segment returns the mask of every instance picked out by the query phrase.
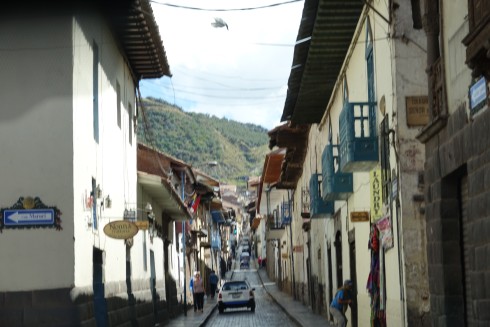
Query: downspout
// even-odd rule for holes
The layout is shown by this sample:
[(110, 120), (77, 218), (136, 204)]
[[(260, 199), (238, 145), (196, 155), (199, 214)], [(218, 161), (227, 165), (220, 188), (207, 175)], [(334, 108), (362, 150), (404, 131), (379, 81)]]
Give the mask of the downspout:
[[(183, 237), (182, 235), (183, 243), (183, 247), (182, 245), (183, 253), (183, 266), (184, 296), (184, 316), (187, 316), (187, 307), (186, 286), (186, 254), (186, 228), (185, 221), (182, 221), (182, 229)], [(183, 202), (185, 199), (185, 175), (184, 171), (181, 171), (181, 198)]]
[(294, 261), (293, 245), (292, 230), (292, 226), (293, 216), (291, 208), (291, 203), (290, 192), (288, 189), (288, 200), (289, 210), (291, 217), (291, 221), (289, 225), (290, 229), (290, 239), (291, 253), (291, 257), (292, 285), (292, 289), (293, 299), (297, 300), (296, 299), (296, 293), (295, 280)]
[(432, 71), (433, 65), (440, 56), (438, 40), (439, 34), (439, 22), (438, 1), (425, 0), (424, 29), (427, 36), (427, 65), (426, 72), (428, 76), (428, 104), (432, 120), (436, 114), (434, 106), (434, 100), (433, 87), (434, 79)]

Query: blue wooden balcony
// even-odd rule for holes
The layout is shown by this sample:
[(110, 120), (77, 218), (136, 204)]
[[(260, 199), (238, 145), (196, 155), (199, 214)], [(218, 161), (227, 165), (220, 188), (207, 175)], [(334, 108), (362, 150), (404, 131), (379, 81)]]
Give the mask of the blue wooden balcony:
[(311, 218), (327, 218), (331, 216), (334, 212), (334, 201), (324, 201), (321, 196), (321, 184), (322, 174), (315, 173), (311, 175), (309, 184), (310, 188), (310, 214)]
[(322, 188), (322, 194), (325, 201), (345, 200), (353, 193), (353, 177), (352, 173), (342, 173), (340, 170), (340, 159), (338, 153), (338, 145), (328, 144), (325, 148), (322, 155), (322, 173), (323, 177)]
[(341, 159), (340, 170), (343, 172), (353, 172), (370, 171), (376, 166), (379, 160), (378, 155), (378, 140), (376, 128), (376, 102), (346, 102), (340, 116), (339, 122), (340, 132), (340, 155)]

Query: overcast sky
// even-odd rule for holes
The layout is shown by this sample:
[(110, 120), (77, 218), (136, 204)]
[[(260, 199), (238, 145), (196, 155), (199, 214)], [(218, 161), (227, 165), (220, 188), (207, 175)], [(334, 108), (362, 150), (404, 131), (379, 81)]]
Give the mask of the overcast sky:
[[(172, 78), (165, 77), (157, 80), (144, 80), (140, 83), (142, 95), (163, 99), (188, 111), (197, 112), (260, 125), (269, 130), (278, 125), (283, 111), (295, 42), (304, 5), (303, 1), (282, 0), (157, 0), (151, 2), (172, 74)], [(195, 10), (181, 7), (194, 7), (204, 9), (240, 9), (270, 6), (262, 9), (229, 11)], [(214, 28), (211, 23), (215, 22), (215, 18), (221, 18), (229, 27)]]

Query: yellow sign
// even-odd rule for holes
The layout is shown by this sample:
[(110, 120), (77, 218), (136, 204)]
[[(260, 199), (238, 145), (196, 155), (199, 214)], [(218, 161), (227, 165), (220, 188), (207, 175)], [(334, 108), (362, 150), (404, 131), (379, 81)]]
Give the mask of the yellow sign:
[(365, 211), (360, 211), (362, 212), (351, 212), (350, 217), (352, 222), (362, 222), (369, 221), (369, 212)]
[(428, 96), (407, 96), (406, 99), (406, 103), (407, 125), (410, 126), (422, 126), (426, 125), (429, 121), (429, 113)]
[(147, 221), (135, 221), (134, 223), (138, 228), (140, 230), (148, 230), (149, 226), (149, 222)]
[(105, 234), (109, 237), (116, 239), (128, 239), (136, 235), (138, 231), (138, 227), (134, 223), (127, 221), (123, 220), (119, 220), (106, 224), (103, 230)]
[(287, 252), (285, 253), (281, 253), (282, 260), (283, 259), (288, 259), (289, 257), (288, 253)]
[(377, 220), (382, 217), (383, 212), (382, 207), (383, 209), (382, 194), (382, 188), (381, 169), (375, 169), (370, 172), (370, 183), (371, 217), (371, 222), (377, 221)]

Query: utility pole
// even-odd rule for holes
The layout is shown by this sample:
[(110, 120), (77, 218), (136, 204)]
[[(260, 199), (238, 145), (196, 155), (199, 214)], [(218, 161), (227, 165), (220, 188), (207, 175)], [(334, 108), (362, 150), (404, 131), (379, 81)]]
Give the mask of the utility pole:
[[(187, 308), (186, 287), (186, 269), (185, 265), (186, 261), (186, 226), (185, 221), (182, 221), (182, 239), (183, 243), (182, 247), (183, 253), (183, 270), (184, 278), (183, 276), (184, 285), (183, 290), (184, 288), (184, 316), (187, 316)], [(183, 202), (185, 199), (185, 173), (183, 169), (181, 172), (181, 184), (182, 182), (181, 191), (181, 198)]]

